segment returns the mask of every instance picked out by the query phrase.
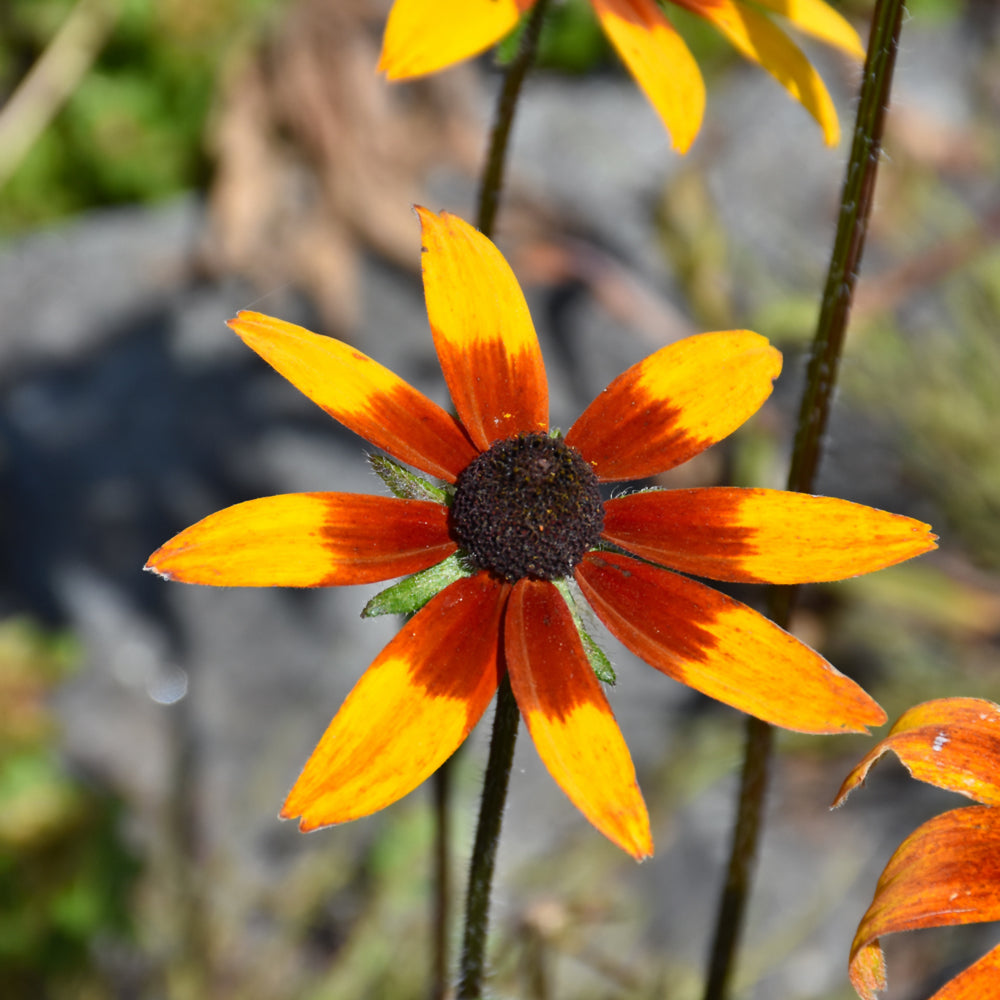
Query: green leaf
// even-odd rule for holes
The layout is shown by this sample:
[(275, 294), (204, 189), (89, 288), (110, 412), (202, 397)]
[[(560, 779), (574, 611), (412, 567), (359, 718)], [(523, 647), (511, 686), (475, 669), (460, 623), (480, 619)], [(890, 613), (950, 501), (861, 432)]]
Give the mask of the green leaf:
[(362, 617), (373, 617), (385, 614), (411, 614), (417, 611), (448, 585), (463, 577), (472, 575), (476, 570), (463, 555), (456, 553), (434, 566), (410, 576), (391, 586), (371, 599), (362, 611)]
[(612, 686), (616, 684), (616, 674), (610, 660), (597, 642), (589, 633), (584, 626), (574, 596), (566, 580), (555, 580), (554, 583), (564, 599), (572, 617), (591, 667), (599, 681)]
[(379, 454), (369, 454), (368, 460), (373, 470), (379, 477), (394, 496), (404, 499), (436, 501), (445, 504), (450, 503), (450, 494), (446, 489), (435, 486), (422, 477), (417, 475), (386, 456)]

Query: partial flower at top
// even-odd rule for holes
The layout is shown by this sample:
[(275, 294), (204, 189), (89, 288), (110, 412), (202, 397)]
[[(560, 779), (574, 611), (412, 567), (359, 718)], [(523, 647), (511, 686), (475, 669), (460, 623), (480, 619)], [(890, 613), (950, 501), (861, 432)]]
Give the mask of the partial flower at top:
[[(865, 51), (856, 32), (842, 16), (821, 0), (668, 0), (713, 24), (742, 54), (771, 73), (817, 120), (829, 145), (839, 142), (839, 122), (831, 99), (817, 71), (770, 14), (780, 14), (802, 32), (862, 59)], [(705, 85), (692, 55), (655, 0), (590, 0), (608, 38), (660, 116), (678, 152), (686, 152), (700, 129), (705, 103)], [(482, 52), (513, 30), (520, 16), (534, 5), (535, 0), (395, 0), (388, 18), (379, 67), (391, 81), (410, 78), (438, 71)]]
[(457, 419), (360, 350), (259, 313), (243, 312), (229, 324), (246, 343), (331, 416), (398, 460), (444, 482), (436, 486), (381, 455), (371, 459), (395, 498), (323, 492), (254, 499), (211, 515), (173, 538), (152, 555), (146, 567), (171, 580), (227, 586), (326, 586), (375, 582), (413, 574), (370, 602), (367, 612), (417, 612), (367, 669), (320, 741), (282, 808), (306, 830), (366, 816), (398, 800), (438, 769), (475, 726), (506, 674), (541, 759), (567, 796), (601, 832), (639, 859), (653, 852), (649, 824), (629, 753), (599, 681), (613, 679), (610, 665), (581, 623), (580, 595), (624, 646), (670, 677), (773, 724), (811, 733), (862, 731), (885, 720), (883, 711), (864, 691), (805, 645), (745, 605), (682, 574), (735, 582), (793, 583), (844, 578), (895, 563), (935, 547), (927, 525), (845, 501), (763, 489), (646, 490), (603, 500), (597, 484), (649, 477), (678, 465), (730, 434), (760, 407), (781, 367), (781, 356), (758, 334), (746, 331), (706, 333), (664, 347), (613, 380), (563, 436), (549, 429), (547, 379), (535, 330), (517, 280), (494, 244), (458, 217), (421, 210), (424, 290), (433, 339)]
[[(877, 993), (886, 989), (885, 962), (879, 939), (888, 934), (907, 930), (1000, 920), (1000, 705), (976, 698), (948, 698), (925, 703), (908, 710), (847, 777), (833, 805), (840, 805), (882, 755), (892, 750), (914, 778), (969, 797), (982, 804), (951, 810), (922, 825), (899, 846), (879, 879), (872, 902), (861, 921), (850, 950), (849, 971), (853, 986), (863, 1000), (876, 1000)], [(930, 1000), (979, 1000), (996, 996), (1000, 973), (1000, 949), (998, 945), (938, 990)]]

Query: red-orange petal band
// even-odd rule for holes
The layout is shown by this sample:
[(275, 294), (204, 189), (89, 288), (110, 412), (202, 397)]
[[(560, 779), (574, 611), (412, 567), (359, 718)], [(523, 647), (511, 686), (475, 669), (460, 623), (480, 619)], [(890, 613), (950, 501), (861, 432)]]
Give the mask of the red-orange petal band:
[(393, 803), (423, 782), (456, 750), (479, 719), (495, 693), (499, 678), (501, 620), (509, 587), (482, 573), (452, 583), (412, 618), (367, 669), (327, 729), (288, 796), (280, 814), (285, 819), (300, 817), (300, 829), (306, 831), (367, 816)]
[(340, 493), (298, 493), (251, 500), (214, 513), (176, 535), (153, 554), (145, 566), (168, 579), (190, 583), (224, 586), (267, 586), (316, 587), (376, 582), (414, 573), (440, 562), (458, 548), (449, 536), (446, 506), (432, 502)]
[(615, 553), (591, 552), (578, 564), (575, 576), (587, 600), (610, 631), (638, 656), (662, 672), (707, 695), (772, 724), (796, 731), (815, 733), (862, 732), (885, 721), (885, 713), (855, 682), (844, 676), (819, 655), (754, 610), (696, 581)]
[(310, 332), (303, 328), (260, 313), (241, 311), (228, 325), (273, 368), (343, 425), (400, 460), (434, 476), (453, 482), (460, 472), (477, 454), (455, 419), (404, 380), (346, 343)]
[(552, 776), (577, 808), (607, 837), (639, 860), (652, 854), (653, 849), (648, 816), (639, 790), (629, 752), (605, 696), (588, 661), (573, 619), (559, 591), (549, 582), (524, 579), (514, 585), (508, 605), (505, 626), (505, 649), (512, 690), (539, 754)]
[(650, 490), (615, 498), (605, 504), (604, 538), (650, 560), (693, 575), (733, 582), (792, 584), (836, 580), (865, 573), (898, 563), (936, 547), (928, 524), (844, 500), (776, 490), (720, 487), (682, 490)]

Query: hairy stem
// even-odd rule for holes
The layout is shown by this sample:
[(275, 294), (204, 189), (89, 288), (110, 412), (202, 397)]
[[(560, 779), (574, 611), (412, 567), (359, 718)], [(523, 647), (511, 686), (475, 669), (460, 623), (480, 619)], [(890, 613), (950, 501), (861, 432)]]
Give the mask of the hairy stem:
[[(478, 1000), (482, 995), (485, 970), (485, 955), (493, 875), (510, 771), (519, 722), (519, 712), (506, 676), (499, 686), (492, 737), (476, 834), (470, 865), (460, 963), (457, 1000)], [(548, 0), (537, 0), (522, 35), (518, 52), (508, 68), (499, 95), (480, 187), (476, 222), (479, 230), (488, 237), (492, 237), (503, 184), (506, 159), (513, 121), (524, 79), (534, 61)]]
[[(904, 7), (904, 0), (877, 0), (867, 54), (852, 145), (841, 198), (838, 224), (803, 392), (787, 486), (789, 490), (810, 492), (816, 479), (868, 227)], [(771, 726), (757, 719), (748, 717), (745, 754), (729, 865), (719, 905), (704, 994), (705, 1000), (724, 1000), (729, 994), (735, 958), (749, 896), (759, 840), (773, 744)], [(769, 615), (777, 624), (787, 628), (798, 596), (796, 587), (774, 587), (769, 596)]]
[(485, 236), (492, 237), (502, 188), (510, 134), (523, 82), (535, 58), (548, 0), (539, 0), (534, 6), (522, 36), (519, 50), (507, 70), (496, 107), (487, 156), (480, 184), (477, 215), (477, 227)]
[(432, 776), (432, 786), (434, 821), (433, 874), (433, 893), (431, 919), (432, 929), (432, 959), (430, 1000), (444, 1000), (448, 995), (448, 976), (449, 956), (448, 951), (451, 886), (451, 832), (450, 813), (452, 798), (455, 756), (453, 755)]
[(499, 688), (490, 749), (470, 870), (457, 1000), (481, 1000), (485, 967), (485, 951), (492, 883), (503, 813), (519, 722), (519, 711), (508, 680), (505, 676)]

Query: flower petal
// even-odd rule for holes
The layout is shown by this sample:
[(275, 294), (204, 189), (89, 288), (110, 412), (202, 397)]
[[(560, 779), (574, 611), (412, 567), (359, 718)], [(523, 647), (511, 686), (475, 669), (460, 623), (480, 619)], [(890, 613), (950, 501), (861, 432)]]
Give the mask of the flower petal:
[(400, 799), (431, 775), (465, 739), (488, 705), (498, 685), (501, 616), (509, 587), (482, 573), (452, 583), (408, 622), (365, 672), (327, 729), (288, 796), (281, 811), (282, 818), (300, 817), (299, 828), (305, 831), (366, 816)]
[(436, 72), (480, 53), (501, 39), (515, 27), (521, 13), (532, 5), (533, 0), (395, 0), (388, 17), (378, 69), (384, 72), (389, 80), (399, 80)]
[(454, 483), (458, 473), (477, 455), (455, 418), (395, 374), (347, 344), (263, 314), (243, 311), (227, 324), (272, 367), (339, 422), (389, 454), (429, 474)]
[[(1000, 920), (1000, 811), (990, 806), (972, 806), (947, 812), (923, 824), (900, 845), (879, 879), (872, 904), (861, 921), (851, 949), (850, 976), (855, 989), (864, 1000), (875, 1000), (876, 992), (885, 989), (885, 969), (878, 939), (885, 934), (914, 929)], [(975, 993), (940, 993), (935, 996), (979, 998), (991, 995), (991, 990)], [(996, 958), (987, 961), (987, 967), (995, 968)]]
[(996, 989), (996, 985), (1000, 980), (1000, 947), (995, 947), (972, 965), (953, 978), (928, 1000), (983, 1000), (990, 997)]
[(681, 153), (686, 153), (699, 131), (705, 107), (705, 86), (696, 61), (679, 35), (652, 0), (592, 0), (593, 6), (606, 34), (634, 78), (654, 107), (671, 135), (674, 148)]
[(702, 489), (645, 491), (612, 499), (605, 504), (604, 538), (640, 556), (687, 573), (718, 580), (786, 584), (835, 580), (870, 572), (902, 561), (936, 547), (928, 524), (843, 500), (776, 490), (719, 487)]
[(459, 418), (475, 445), (485, 451), (495, 442), (523, 432), (545, 432), (548, 428), (548, 389), (542, 355), (525, 299), (510, 267), (492, 242), (460, 218), (446, 212), (437, 215), (417, 206), (422, 226), (424, 289), (429, 320), (441, 366)]
[(780, 82), (790, 94), (803, 105), (821, 126), (827, 144), (833, 146), (839, 142), (840, 132), (836, 110), (822, 80), (807, 58), (785, 33), (766, 16), (735, 0), (673, 0), (682, 6), (709, 21), (747, 58), (759, 64)]
[(899, 718), (886, 738), (879, 742), (848, 775), (833, 804), (839, 806), (854, 788), (865, 780), (872, 765), (885, 753), (892, 750), (914, 778), (967, 796), (987, 805), (1000, 806), (1000, 706), (987, 700), (975, 698), (947, 698), (927, 702), (910, 709)]
[(822, 0), (755, 0), (757, 5), (784, 16), (802, 32), (830, 45), (838, 48), (859, 59), (865, 59), (865, 48), (853, 26), (837, 11)]
[(636, 479), (659, 473), (682, 463), (733, 432), (757, 410), (771, 393), (773, 379), (781, 372), (781, 354), (761, 336), (748, 330), (697, 334), (664, 347), (620, 375), (590, 405), (565, 435), (567, 444), (578, 449), (602, 481)]
[(648, 815), (637, 783), (630, 754), (605, 696), (591, 668), (571, 615), (559, 591), (549, 582), (522, 579), (512, 589), (505, 621), (505, 650), (512, 690), (539, 754), (554, 779), (586, 818), (612, 841), (639, 860), (653, 854)]
[(221, 586), (269, 586), (314, 587), (376, 582), (414, 573), (438, 563), (458, 548), (449, 537), (447, 507), (437, 503), (341, 493), (305, 493), (280, 495), (247, 501), (214, 513), (176, 535), (151, 556), (145, 568), (175, 581)]
[(861, 688), (808, 647), (752, 609), (698, 582), (619, 554), (594, 552), (587, 554), (576, 568), (576, 578), (585, 596), (603, 622), (622, 643), (655, 668), (705, 694), (774, 725), (808, 733), (862, 732), (885, 721), (885, 713)]

